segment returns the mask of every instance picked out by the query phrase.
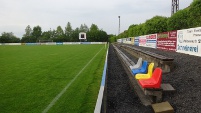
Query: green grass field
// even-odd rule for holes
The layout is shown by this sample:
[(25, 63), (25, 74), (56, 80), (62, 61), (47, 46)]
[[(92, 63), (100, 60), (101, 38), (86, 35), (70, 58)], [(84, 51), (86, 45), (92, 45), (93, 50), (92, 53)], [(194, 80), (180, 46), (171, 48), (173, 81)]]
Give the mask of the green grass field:
[[(62, 95), (54, 104), (48, 111), (48, 113), (82, 113), (93, 112), (98, 94), (101, 80), (105, 57), (106, 52), (105, 45), (64, 45), (62, 46), (0, 46), (0, 113), (41, 113), (60, 92), (71, 82), (72, 83), (68, 88)], [(72, 82), (76, 75), (78, 75), (78, 77)], [(95, 57), (89, 64), (89, 62), (95, 55)], [(79, 75), (78, 74), (81, 71)]]

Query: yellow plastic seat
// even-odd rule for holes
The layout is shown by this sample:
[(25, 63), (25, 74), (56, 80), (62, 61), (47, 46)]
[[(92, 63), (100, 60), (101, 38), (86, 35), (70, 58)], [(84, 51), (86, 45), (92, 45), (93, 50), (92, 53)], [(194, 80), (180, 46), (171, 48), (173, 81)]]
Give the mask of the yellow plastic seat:
[(150, 63), (148, 67), (148, 73), (146, 74), (136, 74), (135, 77), (137, 79), (147, 79), (151, 78), (153, 72), (154, 64), (155, 63)]

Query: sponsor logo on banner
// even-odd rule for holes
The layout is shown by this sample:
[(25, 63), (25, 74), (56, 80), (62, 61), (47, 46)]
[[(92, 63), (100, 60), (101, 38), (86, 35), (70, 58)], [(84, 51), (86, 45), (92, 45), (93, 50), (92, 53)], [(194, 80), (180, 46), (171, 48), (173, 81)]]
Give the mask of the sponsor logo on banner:
[(181, 44), (183, 41), (183, 31), (179, 31), (178, 34), (178, 40)]

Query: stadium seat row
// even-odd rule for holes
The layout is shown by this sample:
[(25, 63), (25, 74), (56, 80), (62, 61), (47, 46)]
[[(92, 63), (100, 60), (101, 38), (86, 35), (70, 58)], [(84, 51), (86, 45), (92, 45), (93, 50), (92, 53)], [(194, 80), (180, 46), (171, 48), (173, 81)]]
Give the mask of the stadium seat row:
[(162, 69), (158, 67), (154, 69), (154, 63), (150, 63), (148, 66), (148, 63), (145, 59), (143, 62), (142, 58), (139, 58), (137, 64), (133, 66), (130, 66), (130, 68), (132, 72), (135, 77), (139, 82), (140, 85), (144, 88), (160, 88), (162, 79)]

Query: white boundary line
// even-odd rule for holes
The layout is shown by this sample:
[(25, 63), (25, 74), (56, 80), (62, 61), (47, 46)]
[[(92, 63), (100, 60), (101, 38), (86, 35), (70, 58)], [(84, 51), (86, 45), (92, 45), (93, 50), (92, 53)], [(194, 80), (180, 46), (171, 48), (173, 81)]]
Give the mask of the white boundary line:
[(59, 94), (54, 98), (51, 102), (42, 112), (43, 113), (47, 113), (48, 111), (57, 101), (66, 91), (69, 87), (77, 78), (82, 72), (91, 62), (98, 54), (99, 52), (100, 54), (100, 52), (103, 48), (101, 50), (97, 52), (93, 58), (83, 67), (75, 77), (71, 80)]

